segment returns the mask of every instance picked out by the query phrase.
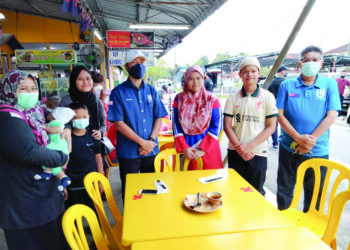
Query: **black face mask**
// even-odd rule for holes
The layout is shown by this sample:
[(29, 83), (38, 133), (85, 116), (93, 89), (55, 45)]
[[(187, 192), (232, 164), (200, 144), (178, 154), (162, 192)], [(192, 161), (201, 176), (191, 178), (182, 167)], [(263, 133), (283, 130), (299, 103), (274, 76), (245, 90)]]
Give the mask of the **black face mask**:
[(341, 76), (342, 79), (346, 78), (344, 77), (346, 76)]

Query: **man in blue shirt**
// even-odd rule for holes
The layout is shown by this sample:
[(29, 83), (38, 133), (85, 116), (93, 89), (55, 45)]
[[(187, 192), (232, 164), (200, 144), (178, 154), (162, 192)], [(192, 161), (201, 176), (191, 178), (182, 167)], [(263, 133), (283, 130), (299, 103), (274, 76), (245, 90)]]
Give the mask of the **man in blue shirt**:
[(110, 96), (110, 101), (108, 115), (108, 120), (114, 122), (117, 130), (117, 153), (120, 170), (120, 175), (122, 186), (122, 194), (124, 200), (126, 175), (130, 173), (140, 173), (154, 172), (154, 158), (159, 151), (157, 143), (157, 138), (162, 122), (161, 118), (167, 115), (167, 112), (157, 93), (156, 89), (142, 80), (146, 70), (145, 64), (146, 58), (142, 53), (136, 50), (132, 50), (127, 52), (125, 67), (129, 74), (128, 79), (113, 90)]
[[(315, 46), (310, 46), (301, 51), (301, 58), (297, 66), (301, 68), (301, 74), (296, 78), (288, 79), (282, 82), (280, 86), (277, 98), (277, 106), (279, 110), (278, 121), (282, 128), (280, 138), (279, 161), (277, 183), (278, 188), (277, 193), (277, 203), (280, 210), (286, 209), (290, 206), (293, 196), (293, 192), (296, 181), (296, 173), (299, 165), (306, 160), (313, 158), (329, 158), (329, 128), (337, 118), (337, 112), (340, 108), (340, 101), (336, 82), (330, 78), (324, 77), (318, 74), (319, 70), (322, 66), (323, 62), (322, 57), (322, 50)], [(304, 185), (304, 212), (308, 211), (312, 197), (314, 182), (314, 178), (313, 169), (308, 169), (305, 174)], [(321, 167), (321, 174), (322, 178), (321, 182), (320, 191), (322, 189), (324, 177), (326, 173), (326, 168)], [(317, 210), (318, 208), (321, 191), (317, 202)]]

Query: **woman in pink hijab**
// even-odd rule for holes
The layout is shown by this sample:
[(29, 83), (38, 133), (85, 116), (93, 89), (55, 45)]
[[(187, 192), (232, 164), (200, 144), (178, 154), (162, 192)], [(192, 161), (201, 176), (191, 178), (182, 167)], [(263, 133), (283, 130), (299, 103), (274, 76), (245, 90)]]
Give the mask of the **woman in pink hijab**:
[(203, 161), (203, 169), (212, 169), (223, 168), (220, 147), (218, 139), (222, 128), (222, 120), (223, 122), (221, 107), (218, 98), (211, 93), (205, 90), (204, 85), (204, 74), (200, 67), (195, 65), (188, 68), (184, 75), (183, 92), (178, 94), (175, 98), (173, 108), (174, 108), (173, 129), (176, 149), (178, 153), (182, 153), (191, 160), (188, 170), (197, 170), (195, 159), (202, 157)]

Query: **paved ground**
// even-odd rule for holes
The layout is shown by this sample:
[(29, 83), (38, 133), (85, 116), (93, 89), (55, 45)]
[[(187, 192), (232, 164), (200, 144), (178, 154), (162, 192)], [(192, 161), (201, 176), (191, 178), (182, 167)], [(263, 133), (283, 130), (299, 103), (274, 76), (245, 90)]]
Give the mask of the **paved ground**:
[[(330, 158), (339, 162), (341, 162), (348, 166), (350, 162), (350, 154), (348, 153), (348, 149), (350, 138), (350, 127), (343, 121), (338, 121), (331, 127), (330, 150)], [(274, 151), (271, 146), (270, 146), (268, 152), (268, 164), (267, 177), (265, 185), (265, 188), (267, 192), (266, 197), (267, 200), (276, 206), (276, 183), (277, 173), (278, 155), (278, 151)], [(342, 217), (338, 232), (338, 249), (345, 250), (350, 241), (350, 236), (348, 232), (350, 231), (350, 224), (348, 223), (350, 220), (350, 202), (348, 202)], [(111, 169), (110, 181), (117, 204), (122, 212), (121, 191), (121, 187), (119, 177), (119, 172), (117, 168)], [(223, 160), (225, 156), (228, 142), (226, 136), (224, 136), (221, 143), (222, 154)], [(7, 250), (6, 243), (3, 234), (3, 232), (0, 228), (0, 250)], [(269, 146), (272, 143), (269, 140)], [(112, 218), (110, 218), (111, 222)]]

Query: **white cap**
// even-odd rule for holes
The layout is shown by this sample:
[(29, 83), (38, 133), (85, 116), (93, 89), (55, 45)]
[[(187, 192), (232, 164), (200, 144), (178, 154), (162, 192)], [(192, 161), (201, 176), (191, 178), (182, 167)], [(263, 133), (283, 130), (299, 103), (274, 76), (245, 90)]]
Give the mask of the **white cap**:
[(261, 67), (259, 62), (257, 58), (255, 57), (247, 57), (245, 58), (244, 58), (241, 62), (239, 66), (239, 71), (242, 71), (240, 70), (246, 66), (251, 65), (252, 65), (257, 67), (260, 72), (261, 68)]
[(53, 110), (52, 115), (55, 120), (59, 120), (60, 121), (64, 124), (68, 123), (69, 121), (73, 119), (76, 114), (72, 109), (64, 107), (57, 107)]
[(138, 50), (131, 50), (127, 51), (127, 53), (125, 63), (126, 64), (134, 60), (135, 58), (140, 57), (145, 59), (146, 61), (147, 59), (147, 57), (142, 53)]

